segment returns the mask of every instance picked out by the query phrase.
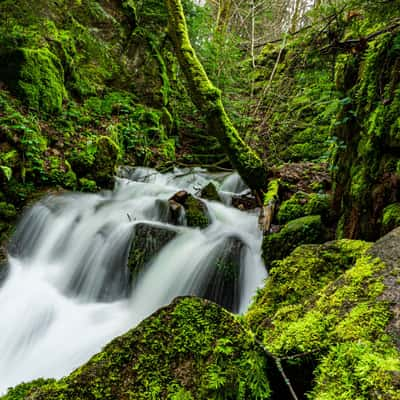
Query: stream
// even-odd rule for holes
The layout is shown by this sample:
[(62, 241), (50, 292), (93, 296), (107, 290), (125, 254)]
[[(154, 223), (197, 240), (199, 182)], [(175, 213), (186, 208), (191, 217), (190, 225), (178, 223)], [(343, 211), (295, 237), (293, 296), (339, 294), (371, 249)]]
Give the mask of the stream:
[[(119, 174), (113, 191), (104, 191), (96, 194), (68, 193), (47, 196), (24, 213), (10, 242), (8, 275), (0, 287), (0, 393), (4, 393), (9, 387), (41, 377), (61, 378), (84, 363), (112, 339), (130, 329), (159, 308), (170, 303), (176, 296), (189, 295), (203, 296), (215, 300), (229, 298), (233, 311), (241, 313), (246, 310), (253, 295), (266, 277), (260, 254), (262, 236), (257, 225), (257, 213), (244, 212), (230, 206), (232, 196), (247, 189), (237, 174), (210, 174), (203, 170), (178, 170), (164, 175), (147, 168), (125, 169)], [(222, 202), (206, 201), (211, 224), (203, 230), (186, 227), (184, 214), (179, 225), (171, 225), (168, 210), (168, 199), (181, 189), (195, 194), (211, 180), (218, 188)], [(132, 276), (127, 266), (133, 240), (140, 231), (139, 226), (151, 227), (146, 241), (157, 240), (151, 234), (152, 230), (173, 232), (173, 237)], [(224, 293), (227, 289), (215, 277), (216, 260), (221, 260), (227, 245), (233, 241), (240, 244), (236, 257), (240, 267), (233, 293)]]

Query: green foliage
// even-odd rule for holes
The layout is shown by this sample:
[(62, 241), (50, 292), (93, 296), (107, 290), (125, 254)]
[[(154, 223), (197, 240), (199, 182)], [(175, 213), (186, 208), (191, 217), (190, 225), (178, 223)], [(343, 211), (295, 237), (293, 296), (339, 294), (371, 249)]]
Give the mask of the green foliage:
[(88, 179), (83, 177), (79, 179), (79, 187), (81, 191), (86, 192), (97, 192), (99, 188), (98, 187), (95, 181)]
[(21, 400), (25, 399), (33, 392), (37, 389), (43, 386), (53, 383), (55, 381), (52, 379), (40, 379), (27, 383), (23, 383), (14, 388), (10, 389), (5, 396), (1, 397), (2, 400)]
[[(398, 118), (400, 107), (399, 95), (400, 91), (397, 76), (400, 53), (397, 45), (399, 34), (394, 32), (387, 32), (368, 42), (362, 52), (356, 57), (349, 55), (339, 57), (336, 66), (336, 76), (337, 86), (345, 94), (334, 132), (343, 145), (342, 149), (337, 149), (333, 159), (333, 176), (337, 195), (341, 197), (336, 200), (338, 210), (343, 217), (339, 235), (375, 239), (380, 232), (387, 232), (380, 226), (383, 221), (383, 209), (398, 198), (392, 195), (396, 189), (390, 182), (396, 181), (398, 173), (396, 169), (397, 158), (390, 149), (398, 146), (399, 129)], [(358, 210), (364, 210), (362, 215), (357, 215)]]
[(266, 46), (258, 57), (254, 77), (255, 81), (254, 88), (258, 103), (255, 108), (257, 125), (253, 128), (259, 133), (259, 146), (269, 150), (265, 153), (271, 163), (293, 162), (304, 161), (326, 161), (329, 156), (329, 130), (338, 108), (338, 102), (331, 75), (331, 65), (318, 54), (314, 52), (311, 44), (307, 46), (306, 39), (299, 48), (299, 40), (293, 40), (286, 44), (285, 49), (281, 50), (282, 44)]
[(383, 294), (386, 289), (384, 278), (390, 268), (378, 259), (373, 259), (369, 254), (370, 244), (358, 241), (342, 240), (319, 246), (300, 246), (285, 260), (275, 262), (265, 287), (259, 292), (246, 317), (249, 322), (268, 350), (280, 356), (302, 353), (315, 353), (319, 364), (315, 372), (315, 385), (308, 395), (309, 399), (378, 399), (389, 393), (389, 398), (397, 398), (398, 388), (397, 377), (400, 371), (399, 353), (387, 328), (393, 316), (389, 303), (385, 301)]
[(383, 211), (382, 224), (382, 233), (387, 233), (393, 229), (400, 225), (400, 203), (389, 204)]
[(13, 204), (5, 203), (7, 202), (0, 201), (0, 216), (2, 220), (11, 220), (15, 219), (16, 215), (17, 215), (16, 210)]
[[(46, 383), (31, 393), (36, 400), (55, 399), (71, 400), (79, 398), (83, 400), (96, 398), (109, 399), (121, 398), (128, 395), (130, 399), (216, 399), (268, 399), (270, 395), (269, 385), (265, 372), (266, 365), (265, 358), (260, 354), (252, 337), (231, 314), (211, 302), (194, 298), (181, 298), (144, 321), (136, 328), (116, 339), (108, 345), (85, 365), (59, 381)], [(17, 386), (12, 392), (23, 396), (5, 397), (4, 400), (24, 399), (26, 389)]]
[(385, 350), (378, 351), (373, 343), (360, 341), (353, 343), (344, 343), (333, 346), (328, 355), (324, 357), (316, 372), (317, 377), (316, 381), (316, 385), (308, 398), (313, 399), (328, 400), (337, 399), (341, 400), (354, 399), (367, 400), (373, 398), (382, 398), (399, 399), (399, 388), (393, 385), (394, 378), (400, 370), (399, 354), (391, 347)]
[(370, 248), (370, 244), (360, 241), (351, 241), (346, 239), (321, 245), (303, 245), (298, 247), (287, 257), (283, 260), (273, 262), (269, 272), (269, 277), (263, 289), (259, 291), (246, 316), (256, 332), (263, 318), (272, 318), (278, 310), (283, 315), (283, 313), (295, 312), (301, 302), (308, 297), (311, 296), (327, 284), (333, 281), (347, 269), (353, 266), (357, 258), (364, 254)]

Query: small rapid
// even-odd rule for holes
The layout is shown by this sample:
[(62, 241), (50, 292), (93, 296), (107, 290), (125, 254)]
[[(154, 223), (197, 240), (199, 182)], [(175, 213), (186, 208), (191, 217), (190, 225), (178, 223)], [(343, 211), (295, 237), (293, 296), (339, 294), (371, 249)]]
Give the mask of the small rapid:
[[(267, 276), (260, 257), (261, 235), (257, 226), (257, 214), (230, 207), (232, 196), (247, 189), (237, 174), (210, 174), (202, 170), (179, 170), (163, 175), (150, 168), (122, 169), (113, 191), (106, 191), (96, 194), (68, 193), (45, 197), (24, 214), (10, 243), (8, 274), (0, 289), (0, 393), (4, 393), (9, 387), (41, 377), (60, 378), (85, 362), (112, 339), (130, 329), (159, 308), (170, 303), (176, 296), (195, 295), (213, 299), (223, 305), (229, 302), (235, 312), (244, 312), (256, 290)], [(211, 223), (206, 229), (190, 228), (184, 225), (171, 225), (168, 214), (168, 199), (181, 189), (195, 194), (211, 180), (218, 188), (223, 203), (205, 200)], [(133, 276), (127, 266), (131, 255), (132, 241), (143, 226), (170, 232), (173, 236)], [(216, 264), (226, 255), (228, 248), (234, 248), (240, 264), (238, 284), (227, 288), (215, 275)]]

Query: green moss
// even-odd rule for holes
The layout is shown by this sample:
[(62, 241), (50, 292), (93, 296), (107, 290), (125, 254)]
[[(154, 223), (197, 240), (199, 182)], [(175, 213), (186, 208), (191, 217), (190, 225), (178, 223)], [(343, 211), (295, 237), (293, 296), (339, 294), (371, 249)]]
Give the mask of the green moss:
[(113, 183), (113, 179), (116, 172), (116, 168), (119, 158), (120, 154), (120, 150), (117, 144), (110, 138), (106, 136), (102, 136), (97, 139), (96, 144), (96, 151), (94, 155), (94, 159), (93, 163), (96, 168), (90, 172), (93, 178), (99, 186), (107, 187), (111, 187)]
[[(290, 199), (283, 202), (280, 207), (277, 215), (277, 219), (280, 224), (284, 224), (292, 220), (302, 217), (306, 216), (305, 205), (309, 196), (305, 193), (301, 192), (296, 192)], [(317, 212), (313, 215), (318, 214)], [(308, 215), (312, 215), (312, 213)]]
[(202, 188), (201, 193), (201, 197), (208, 200), (217, 201), (221, 201), (217, 190), (215, 185), (211, 182), (206, 185), (206, 186)]
[(63, 100), (66, 96), (64, 84), (64, 72), (60, 61), (52, 52), (45, 48), (39, 49), (20, 48), (4, 56), (4, 60), (7, 64), (1, 64), (0, 69), (9, 79), (10, 87), (14, 89), (21, 99), (30, 107), (40, 112), (49, 113), (56, 113), (61, 111)]
[[(384, 293), (387, 287), (383, 279), (390, 267), (380, 260), (370, 257), (369, 244), (356, 241), (343, 240), (320, 246), (303, 246), (297, 249), (286, 259), (275, 263), (265, 287), (257, 296), (246, 317), (250, 324), (270, 351), (280, 356), (302, 353), (315, 354), (318, 366), (315, 371), (315, 385), (308, 395), (309, 399), (322, 399), (327, 400), (356, 398), (362, 400), (383, 398), (388, 393), (390, 398), (395, 398), (399, 392), (398, 376), (400, 372), (400, 353), (388, 329), (393, 317), (390, 303), (384, 300)], [(388, 243), (388, 250), (392, 248), (392, 243)]]
[(345, 96), (341, 101), (341, 110), (334, 125), (333, 132), (343, 144), (343, 151), (338, 151), (334, 157), (333, 176), (335, 190), (334, 203), (337, 213), (343, 216), (341, 233), (347, 237), (355, 238), (362, 237), (371, 240), (377, 239), (381, 233), (386, 233), (385, 227), (381, 226), (385, 207), (398, 200), (394, 182), (398, 180), (396, 168), (397, 157), (390, 149), (397, 148), (399, 133), (398, 117), (400, 108), (400, 93), (398, 77), (399, 69), (398, 32), (386, 32), (377, 38), (368, 42), (364, 51), (356, 57), (349, 55), (337, 57), (337, 81)]
[(52, 184), (59, 185), (65, 188), (71, 189), (75, 189), (77, 185), (77, 179), (76, 174), (72, 171), (71, 167), (68, 162), (63, 160), (59, 157), (55, 156), (51, 156), (46, 160), (48, 164), (48, 173), (49, 179)]
[(79, 179), (79, 187), (81, 191), (86, 192), (97, 192), (99, 189), (95, 181), (88, 179), (83, 177)]
[(169, 32), (175, 46), (175, 50), (181, 67), (187, 79), (190, 90), (190, 94), (194, 103), (203, 114), (209, 125), (209, 129), (212, 135), (216, 137), (232, 163), (248, 186), (254, 189), (263, 189), (267, 180), (267, 170), (262, 160), (243, 140), (227, 115), (221, 99), (221, 92), (210, 81), (190, 42), (187, 26), (181, 2), (177, 1), (169, 0), (166, 3), (168, 12), (169, 24)]
[(323, 218), (326, 217), (329, 212), (330, 204), (330, 198), (329, 196), (325, 194), (320, 194), (314, 193), (309, 195), (308, 200), (305, 206), (305, 215), (321, 215)]
[(279, 201), (280, 180), (278, 179), (272, 179), (268, 184), (267, 191), (264, 196), (264, 205), (269, 205), (270, 203), (274, 203), (278, 201)]
[(316, 372), (316, 384), (308, 398), (313, 399), (328, 400), (339, 399), (337, 400), (357, 399), (364, 400), (385, 398), (392, 399), (399, 399), (399, 387), (396, 383), (396, 376), (400, 370), (399, 354), (391, 347), (385, 350), (377, 350), (372, 342), (367, 342), (359, 341), (352, 343), (342, 343), (332, 347), (328, 355), (324, 357)]
[(284, 224), (294, 219), (306, 216), (315, 215), (321, 215), (325, 221), (329, 214), (329, 196), (324, 194), (319, 194), (315, 193), (309, 194), (302, 192), (296, 192), (292, 197), (281, 204), (277, 215), (277, 219), (280, 224)]
[(321, 245), (303, 245), (297, 248), (287, 257), (283, 260), (273, 262), (264, 288), (259, 291), (246, 316), (253, 328), (257, 331), (258, 325), (262, 325), (262, 320), (274, 317), (278, 311), (281, 319), (285, 314), (287, 318), (291, 314), (294, 318), (298, 318), (302, 310), (300, 305), (304, 300), (313, 295), (329, 283), (333, 281), (354, 264), (357, 258), (364, 254), (370, 248), (370, 244), (360, 241), (341, 240)]
[(12, 220), (16, 218), (17, 213), (14, 205), (4, 202), (0, 202), (0, 218), (6, 220)]
[(278, 233), (268, 234), (264, 235), (262, 246), (262, 252), (264, 261), (268, 268), (270, 267), (273, 260), (281, 259), (289, 255), (291, 251), (301, 244), (314, 243), (323, 243), (326, 239), (326, 231), (322, 224), (320, 216), (308, 216), (293, 220), (284, 226)]
[(382, 232), (383, 234), (387, 233), (393, 229), (400, 225), (400, 203), (389, 204), (383, 211), (382, 224)]
[(41, 387), (55, 382), (53, 379), (40, 379), (27, 383), (23, 383), (14, 388), (10, 389), (5, 396), (1, 397), (2, 400), (20, 400), (28, 398), (29, 395)]
[(205, 207), (205, 204), (198, 199), (191, 195), (189, 195), (185, 201), (184, 205), (186, 221), (188, 226), (193, 227), (206, 228), (210, 224), (210, 220), (207, 214), (207, 211)]
[(43, 386), (32, 394), (36, 400), (55, 399), (112, 399), (128, 397), (133, 400), (140, 399), (216, 399), (268, 399), (270, 395), (269, 384), (265, 372), (266, 362), (263, 356), (259, 353), (252, 337), (231, 314), (211, 302), (194, 298), (183, 298), (175, 301), (172, 305), (160, 310), (128, 333), (114, 340), (86, 364), (64, 379)]

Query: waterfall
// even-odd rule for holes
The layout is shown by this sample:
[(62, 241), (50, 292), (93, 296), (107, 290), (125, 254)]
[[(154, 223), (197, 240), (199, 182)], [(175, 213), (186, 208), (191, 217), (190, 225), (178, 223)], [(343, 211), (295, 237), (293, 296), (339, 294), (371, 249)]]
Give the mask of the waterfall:
[[(120, 171), (113, 191), (106, 191), (96, 194), (70, 193), (48, 196), (28, 210), (22, 218), (10, 243), (8, 273), (7, 278), (0, 285), (0, 394), (15, 385), (41, 377), (61, 378), (85, 362), (112, 339), (130, 329), (159, 308), (181, 295), (197, 295), (213, 299), (223, 305), (231, 304), (234, 311), (241, 312), (245, 311), (255, 290), (261, 285), (266, 273), (260, 258), (261, 234), (257, 228), (257, 214), (249, 212), (243, 212), (229, 206), (232, 195), (245, 189), (238, 175), (210, 174), (203, 170), (178, 170), (164, 175), (147, 168), (126, 169)], [(195, 194), (211, 180), (218, 187), (224, 203), (206, 201), (211, 224), (203, 230), (169, 224), (168, 199), (181, 189)], [(133, 276), (127, 267), (133, 239), (144, 231), (143, 227), (166, 233), (164, 244)], [(230, 261), (233, 257), (239, 258), (240, 270), (228, 286), (217, 277), (216, 266), (221, 259)]]

